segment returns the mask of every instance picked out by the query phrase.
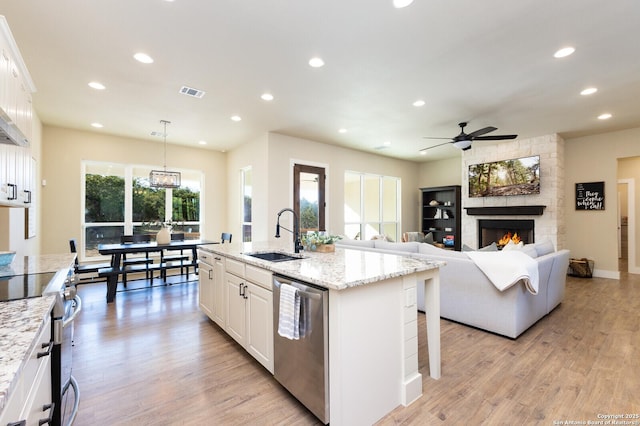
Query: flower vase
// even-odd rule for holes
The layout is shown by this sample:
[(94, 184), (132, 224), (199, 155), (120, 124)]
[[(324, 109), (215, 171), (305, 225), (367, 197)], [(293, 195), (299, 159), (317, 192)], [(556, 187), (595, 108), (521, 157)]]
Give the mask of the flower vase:
[(162, 226), (162, 227), (156, 236), (156, 243), (160, 245), (169, 244), (171, 240), (171, 232), (170, 228), (166, 226)]

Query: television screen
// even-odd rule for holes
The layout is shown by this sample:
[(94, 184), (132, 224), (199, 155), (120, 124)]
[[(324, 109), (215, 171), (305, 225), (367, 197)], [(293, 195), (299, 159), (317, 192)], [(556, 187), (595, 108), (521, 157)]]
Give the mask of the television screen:
[(539, 155), (522, 158), (500, 161), (470, 165), (468, 174), (469, 188), (469, 197), (475, 197), (502, 196), (540, 194), (540, 177), (539, 173), (540, 159)]

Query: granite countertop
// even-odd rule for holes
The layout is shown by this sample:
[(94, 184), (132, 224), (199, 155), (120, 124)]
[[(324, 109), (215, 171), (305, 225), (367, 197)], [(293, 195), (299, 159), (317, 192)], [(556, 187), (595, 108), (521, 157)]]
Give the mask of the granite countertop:
[[(13, 389), (37, 338), (55, 302), (55, 296), (45, 296), (4, 302), (0, 302), (0, 412), (3, 410)], [(11, 265), (4, 267), (0, 267), (0, 277), (14, 275), (53, 272), (72, 267), (76, 254), (61, 254), (59, 255), (27, 256), (15, 258)]]
[(61, 269), (71, 267), (75, 260), (75, 254), (71, 253), (65, 254), (56, 254), (33, 256), (16, 256), (13, 262), (9, 265), (0, 267), (0, 277), (27, 274), (33, 274), (51, 272), (56, 272)]
[(258, 252), (277, 251), (292, 254), (292, 243), (264, 243), (240, 243), (201, 245), (199, 249), (257, 266), (285, 276), (318, 285), (327, 289), (339, 290), (380, 281), (386, 279), (438, 268), (444, 266), (444, 262), (416, 259), (398, 255), (336, 247), (335, 252), (325, 253), (301, 251), (301, 260), (295, 260), (280, 262), (272, 262), (259, 259), (245, 254)]

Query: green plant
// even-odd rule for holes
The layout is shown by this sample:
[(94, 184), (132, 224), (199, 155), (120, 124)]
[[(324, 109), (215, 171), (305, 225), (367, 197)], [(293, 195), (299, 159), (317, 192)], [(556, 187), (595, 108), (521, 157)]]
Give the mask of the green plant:
[(306, 234), (302, 235), (301, 240), (304, 246), (332, 244), (343, 237), (333, 235), (329, 235), (324, 232), (313, 231), (315, 232), (309, 232)]

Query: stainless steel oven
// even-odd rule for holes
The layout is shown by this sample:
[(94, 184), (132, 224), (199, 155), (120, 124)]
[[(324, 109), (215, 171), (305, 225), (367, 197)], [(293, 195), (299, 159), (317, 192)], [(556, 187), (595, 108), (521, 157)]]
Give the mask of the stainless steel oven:
[(72, 353), (74, 320), (82, 308), (82, 302), (76, 291), (76, 277), (71, 268), (69, 271), (63, 270), (56, 272), (38, 273), (0, 277), (0, 301), (6, 301), (50, 295), (56, 296), (55, 303), (52, 312), (52, 334), (53, 346), (51, 352), (51, 366), (53, 413), (48, 423), (54, 426), (67, 426), (73, 424), (78, 408), (80, 395), (78, 385), (72, 375)]

